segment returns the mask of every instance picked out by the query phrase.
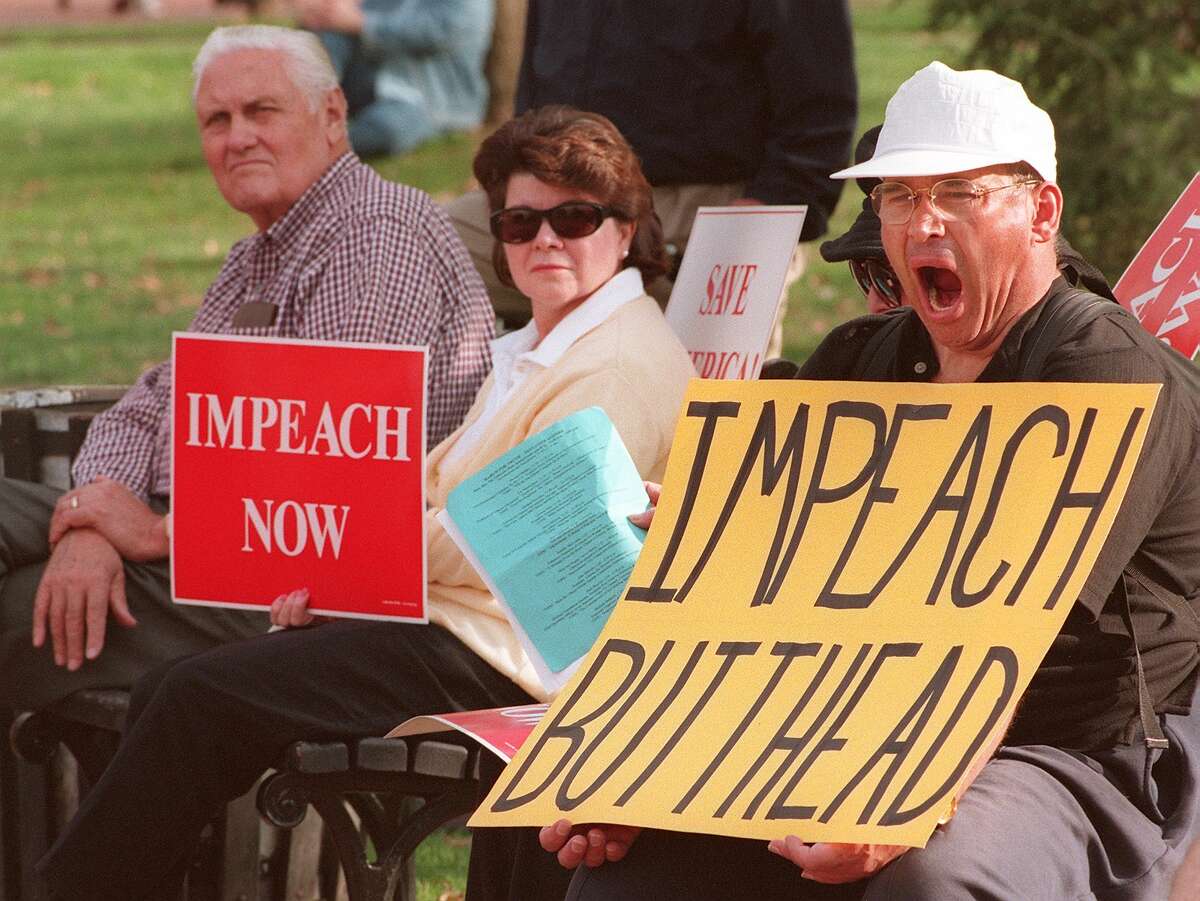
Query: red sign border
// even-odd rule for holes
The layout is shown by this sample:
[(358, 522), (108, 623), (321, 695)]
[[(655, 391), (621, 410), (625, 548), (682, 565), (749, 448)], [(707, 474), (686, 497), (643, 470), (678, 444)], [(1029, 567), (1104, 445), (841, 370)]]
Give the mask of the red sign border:
[[(420, 353), (422, 361), (422, 391), (423, 401), (420, 449), (420, 482), (422, 499), (427, 499), (427, 476), (428, 358), (428, 346), (261, 336), (249, 336), (181, 331), (173, 331), (171, 337), (171, 370), (170, 421), (172, 432), (170, 443), (171, 466), (170, 507), (173, 516), (175, 500), (176, 445), (173, 432), (176, 419), (177, 383), (175, 365), (177, 343), (180, 339), (255, 344), (287, 345), (313, 347), (359, 348), (375, 350), (398, 350)], [(421, 617), (311, 608), (310, 612), (339, 618), (429, 624), (428, 573), (428, 545), (425, 515), (420, 516), (422, 566)], [(172, 603), (188, 606), (265, 611), (269, 608), (262, 605), (225, 601), (180, 598), (176, 592), (175, 555), (175, 531), (170, 529), (170, 575)]]

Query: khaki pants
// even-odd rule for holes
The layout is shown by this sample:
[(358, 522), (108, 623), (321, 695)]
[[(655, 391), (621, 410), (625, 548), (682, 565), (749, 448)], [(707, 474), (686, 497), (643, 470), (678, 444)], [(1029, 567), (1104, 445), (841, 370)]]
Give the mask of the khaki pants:
[[(476, 189), (449, 202), (445, 207), (452, 222), (469, 253), (487, 288), (497, 317), (504, 329), (516, 328), (528, 322), (531, 315), (529, 300), (514, 289), (501, 284), (492, 265), (493, 240), (488, 227), (489, 210), (485, 193)], [(681, 256), (687, 243), (697, 209), (702, 206), (725, 206), (742, 196), (742, 185), (738, 183), (712, 185), (672, 185), (653, 188), (654, 206), (662, 224), (665, 242), (673, 253)], [(768, 347), (767, 358), (778, 357), (782, 349), (782, 329), (786, 311), (788, 290), (804, 273), (805, 258), (802, 246), (798, 246), (793, 256), (784, 287), (771, 340)], [(649, 294), (665, 309), (673, 284), (672, 280), (663, 277), (646, 286)]]

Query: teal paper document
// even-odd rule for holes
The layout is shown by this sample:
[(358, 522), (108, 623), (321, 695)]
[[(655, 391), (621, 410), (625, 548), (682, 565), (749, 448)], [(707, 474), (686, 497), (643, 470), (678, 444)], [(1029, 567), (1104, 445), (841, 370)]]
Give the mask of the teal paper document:
[(627, 515), (645, 510), (648, 500), (642, 481), (613, 424), (599, 407), (593, 407), (573, 414), (528, 439), (461, 484), (448, 497), (447, 512), (453, 524), (450, 532), (510, 614), (521, 640), (548, 688), (555, 689), (595, 641), (626, 583), (646, 535), (628, 522)]

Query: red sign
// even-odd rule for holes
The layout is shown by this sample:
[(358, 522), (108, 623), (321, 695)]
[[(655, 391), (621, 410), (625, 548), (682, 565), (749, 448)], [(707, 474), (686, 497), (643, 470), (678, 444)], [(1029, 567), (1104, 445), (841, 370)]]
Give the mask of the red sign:
[(266, 607), (282, 593), (308, 587), (312, 612), (338, 616), (426, 621), (424, 516), (425, 348), (176, 333), (174, 337), (171, 554), (173, 595), (177, 603), (249, 608)]
[(456, 730), (482, 744), (506, 762), (509, 762), (543, 717), (550, 704), (543, 703), (510, 707), (421, 716), (407, 720), (388, 733), (389, 738), (428, 734)]
[(1120, 302), (1134, 313), (1146, 329), (1187, 357), (1193, 357), (1200, 343), (1200, 173), (1193, 179), (1131, 263), (1114, 288), (1114, 293)]

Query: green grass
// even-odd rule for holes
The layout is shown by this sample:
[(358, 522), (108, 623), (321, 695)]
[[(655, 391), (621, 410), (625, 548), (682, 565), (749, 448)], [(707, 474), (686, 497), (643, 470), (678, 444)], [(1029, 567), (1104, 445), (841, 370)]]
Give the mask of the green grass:
[(0, 135), (0, 152), (7, 170), (0, 189), (3, 218), (0, 260), (0, 384), (129, 381), (146, 365), (164, 356), (170, 329), (185, 326), (226, 250), (247, 228), (218, 198), (200, 156), (187, 101), (189, 60), (205, 32), (197, 28), (133, 34), (122, 40), (105, 31), (90, 40), (75, 32), (67, 40), (35, 32), (7, 41), (0, 54), (0, 120), (11, 124)]
[(461, 828), (442, 829), (420, 845), (415, 853), (415, 862), (417, 877), (417, 901), (437, 901), (445, 895), (448, 899), (462, 896), (465, 886), (465, 877), (470, 844), (470, 832)]

